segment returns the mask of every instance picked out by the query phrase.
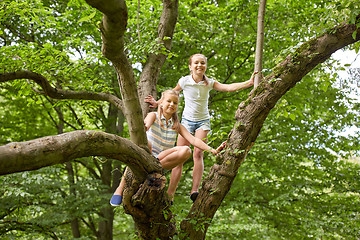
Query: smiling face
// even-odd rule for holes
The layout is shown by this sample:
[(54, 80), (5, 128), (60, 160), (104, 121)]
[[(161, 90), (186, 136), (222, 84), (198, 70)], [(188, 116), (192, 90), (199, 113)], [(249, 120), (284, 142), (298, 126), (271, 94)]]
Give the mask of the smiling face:
[(165, 93), (162, 98), (160, 102), (163, 112), (163, 114), (166, 119), (170, 119), (173, 114), (177, 111), (179, 99), (178, 95), (170, 93)]
[(207, 60), (205, 56), (201, 54), (194, 54), (189, 60), (189, 68), (192, 74), (199, 75), (204, 75), (207, 67)]

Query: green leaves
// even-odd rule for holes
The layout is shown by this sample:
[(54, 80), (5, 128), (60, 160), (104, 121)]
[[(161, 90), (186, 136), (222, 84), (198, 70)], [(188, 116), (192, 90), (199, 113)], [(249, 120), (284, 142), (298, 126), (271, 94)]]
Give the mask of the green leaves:
[[(69, 235), (58, 226), (70, 221), (75, 217), (86, 219), (91, 216), (97, 218), (93, 210), (103, 206), (108, 203), (108, 194), (99, 194), (98, 190), (103, 191), (105, 187), (97, 180), (91, 180), (85, 176), (78, 175), (78, 180), (72, 187), (77, 193), (77, 197), (71, 194), (69, 188), (66, 175), (64, 173), (64, 169), (60, 166), (43, 169), (38, 171), (15, 174), (11, 176), (2, 177), (0, 181), (3, 186), (2, 191), (2, 197), (0, 200), (0, 213), (3, 218), (2, 225), (8, 232), (0, 232), (3, 237), (9, 237), (16, 235), (21, 238), (29, 237), (32, 231), (38, 238), (47, 236), (51, 232), (56, 232), (57, 236), (67, 238)], [(27, 226), (24, 230), (20, 226)], [(19, 224), (15, 225), (12, 222)]]
[[(324, 71), (321, 66), (309, 74), (278, 102), (265, 123), (259, 137), (242, 166), (230, 192), (214, 220), (208, 234), (208, 239), (269, 239), (340, 238), (349, 239), (357, 234), (359, 226), (359, 164), (344, 161), (349, 155), (358, 156), (359, 148), (359, 136), (340, 136), (349, 128), (359, 123), (359, 104), (344, 93), (356, 93), (358, 76), (353, 72), (354, 80), (338, 83), (338, 74)], [(117, 77), (113, 68), (101, 55), (101, 34), (98, 27), (102, 14), (91, 8), (83, 0), (59, 1), (13, 1), (5, 0), (0, 3), (0, 59), (2, 72), (11, 72), (19, 70), (30, 70), (45, 76), (51, 84), (65, 90), (103, 92), (118, 93)], [(193, 53), (202, 52), (208, 57), (207, 75), (223, 83), (241, 82), (249, 79), (253, 70), (257, 7), (257, 1), (182, 1), (171, 51), (167, 51), (156, 36), (162, 5), (161, 1), (141, 1), (139, 15), (139, 28), (137, 24), (137, 1), (126, 1), (129, 11), (128, 30), (126, 34), (126, 49), (129, 59), (134, 65), (139, 66), (145, 62), (148, 54), (160, 52), (168, 56), (159, 79), (159, 91), (174, 87), (180, 77), (189, 74), (188, 59)], [(76, 182), (70, 187), (67, 181), (69, 177), (62, 166), (0, 178), (3, 187), (0, 208), (1, 215), (12, 221), (31, 224), (25, 233), (28, 238), (51, 238), (54, 231), (62, 239), (71, 239), (69, 222), (75, 217), (82, 218), (88, 226), (94, 226), (104, 219), (98, 213), (107, 205), (109, 194), (104, 194), (106, 188), (97, 180), (102, 173), (102, 163), (93, 159), (77, 159), (81, 164), (75, 164)], [(31, 81), (18, 80), (0, 84), (0, 142), (22, 141), (75, 129), (98, 129), (127, 127), (118, 112), (121, 126), (109, 120), (112, 108), (101, 102), (62, 100), (52, 100), (39, 94), (40, 87)], [(271, 69), (287, 55), (295, 53), (297, 43), (304, 42), (339, 22), (349, 19), (353, 22), (359, 12), (357, 0), (328, 0), (296, 1), (273, 0), (268, 2), (266, 13), (264, 64), (264, 75), (271, 74)], [(246, 100), (251, 89), (247, 89), (240, 92), (231, 93), (211, 92), (210, 105), (212, 132), (209, 136), (210, 146), (217, 146), (226, 139), (235, 123), (234, 115), (240, 102)], [(175, 198), (174, 207), (178, 222), (185, 218), (191, 205), (188, 195), (192, 181), (192, 161), (184, 165), (184, 174)], [(122, 212), (115, 216), (114, 236), (126, 239), (133, 228), (130, 217)], [(192, 221), (201, 232), (210, 219), (200, 218)], [(95, 235), (83, 223), (82, 228), (84, 238), (91, 238)], [(204, 160), (206, 176), (214, 162), (210, 156)], [(7, 228), (16, 229), (16, 224), (8, 222)], [(212, 196), (216, 196), (218, 188), (211, 189)], [(232, 154), (242, 154), (242, 150), (236, 149)], [(349, 48), (359, 49), (360, 44), (355, 44)], [(75, 189), (76, 196), (70, 194), (70, 189)], [(336, 63), (326, 62), (329, 68)], [(35, 228), (36, 223), (44, 228)], [(136, 67), (137, 74), (142, 67)], [(164, 211), (164, 218), (170, 216)]]
[(90, 15), (83, 17), (77, 21), (80, 22), (78, 23), (88, 21), (94, 18), (96, 14), (96, 12), (94, 9), (93, 11)]
[(281, 115), (282, 116), (286, 118), (290, 118), (293, 122), (297, 117), (302, 117), (302, 113), (301, 110), (297, 109), (298, 108), (294, 105), (289, 105), (286, 99), (281, 99), (279, 103), (274, 110), (276, 112), (276, 116), (278, 119)]

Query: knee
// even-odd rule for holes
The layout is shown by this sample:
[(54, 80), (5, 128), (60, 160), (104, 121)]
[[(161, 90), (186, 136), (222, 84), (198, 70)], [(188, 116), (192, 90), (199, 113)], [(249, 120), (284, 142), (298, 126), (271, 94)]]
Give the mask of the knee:
[(190, 157), (192, 153), (191, 148), (188, 146), (181, 146), (180, 153), (181, 151), (181, 154), (184, 158), (186, 161), (189, 157), (190, 159)]
[(193, 156), (194, 160), (202, 160), (203, 156), (203, 151), (201, 149), (197, 148), (196, 149), (195, 147)]

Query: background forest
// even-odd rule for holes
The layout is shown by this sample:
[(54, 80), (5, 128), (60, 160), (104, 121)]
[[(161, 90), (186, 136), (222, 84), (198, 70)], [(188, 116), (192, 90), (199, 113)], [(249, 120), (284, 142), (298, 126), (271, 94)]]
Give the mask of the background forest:
[[(335, 59), (330, 59), (309, 73), (279, 101), (266, 120), (258, 138), (240, 168), (236, 179), (208, 229), (206, 239), (358, 239), (360, 235), (360, 194), (359, 125), (360, 111), (359, 92), (360, 66), (343, 65)], [(115, 209), (114, 219), (108, 216), (110, 198), (125, 168), (121, 162), (99, 157), (77, 159), (67, 163), (34, 171), (17, 173), (0, 177), (0, 239), (101, 239), (103, 222), (113, 221), (113, 239), (136, 239), (133, 221), (121, 207)], [(101, 35), (98, 28), (102, 14), (81, 0), (60, 1), (54, 0), (1, 0), (0, 5), (0, 73), (26, 69), (46, 76), (54, 86), (75, 91), (108, 92), (121, 98), (115, 71), (110, 62), (101, 55)], [(188, 74), (188, 57), (199, 51), (208, 57), (207, 75), (223, 83), (230, 83), (248, 80), (253, 71), (258, 7), (257, 1), (237, 0), (215, 0), (203, 1), (189, 0), (179, 2), (179, 14), (170, 52), (164, 50), (168, 57), (161, 71), (157, 87), (158, 92), (174, 87), (180, 77)], [(122, 113), (108, 102), (102, 100), (54, 99), (44, 95), (41, 88), (33, 82), (22, 79), (0, 83), (0, 145), (28, 140), (80, 129), (99, 130), (129, 138), (127, 124)], [(268, 0), (266, 8), (263, 74), (268, 75), (274, 66), (302, 43), (343, 21), (360, 13), (359, 2), (350, 0), (304, 0), (298, 1)], [(158, 0), (126, 1), (129, 14), (126, 48), (138, 79), (146, 56), (157, 50), (156, 31), (163, 3)], [(211, 92), (210, 101), (212, 132), (209, 138), (210, 146), (216, 146), (226, 139), (235, 122), (234, 115), (238, 105), (249, 95), (249, 90), (233, 93)], [(184, 171), (172, 208), (178, 222), (185, 218), (192, 203), (189, 198), (193, 162), (189, 160), (184, 166)], [(215, 160), (212, 156), (205, 156), (205, 177)], [(359, 53), (359, 42), (346, 49)], [(347, 71), (347, 75), (338, 75), (339, 70)]]

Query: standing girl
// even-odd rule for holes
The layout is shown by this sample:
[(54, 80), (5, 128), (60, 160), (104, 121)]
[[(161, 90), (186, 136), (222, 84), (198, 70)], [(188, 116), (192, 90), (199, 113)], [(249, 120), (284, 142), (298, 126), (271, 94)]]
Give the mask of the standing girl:
[[(253, 86), (256, 72), (254, 72), (249, 80), (241, 83), (223, 84), (207, 77), (205, 74), (207, 67), (207, 58), (202, 54), (194, 54), (189, 59), (189, 63), (190, 75), (181, 78), (176, 87), (172, 90), (179, 91), (183, 90), (185, 102), (185, 107), (182, 116), (181, 124), (191, 133), (196, 137), (207, 143), (207, 135), (210, 130), (210, 116), (208, 106), (209, 91), (212, 89), (219, 91), (224, 91), (231, 92), (241, 90)], [(198, 195), (199, 188), (204, 169), (203, 156), (203, 151), (195, 146), (194, 145), (193, 162), (194, 160), (193, 179), (193, 185), (190, 193), (190, 197), (194, 202)], [(181, 164), (172, 169), (169, 190), (175, 193), (176, 189), (181, 177), (183, 165)], [(190, 146), (191, 143), (181, 136), (178, 137), (177, 146)], [(148, 96), (145, 101), (151, 103), (150, 107), (156, 107), (158, 104), (152, 96)]]
[[(189, 146), (183, 145), (174, 147), (177, 135), (180, 134), (181, 138), (182, 138), (202, 151), (208, 151), (215, 155), (218, 151), (210, 147), (200, 139), (190, 134), (186, 128), (178, 121), (177, 110), (179, 99), (179, 92), (172, 90), (167, 90), (162, 93), (157, 112), (150, 112), (144, 120), (150, 150), (155, 157), (159, 159), (161, 166), (165, 169), (169, 170), (182, 165), (191, 155), (191, 150)], [(122, 201), (122, 195), (126, 178), (123, 177), (119, 186), (116, 190), (110, 202), (111, 205), (116, 206), (120, 205)], [(170, 185), (168, 189), (168, 194), (172, 201), (176, 188), (170, 188)]]

